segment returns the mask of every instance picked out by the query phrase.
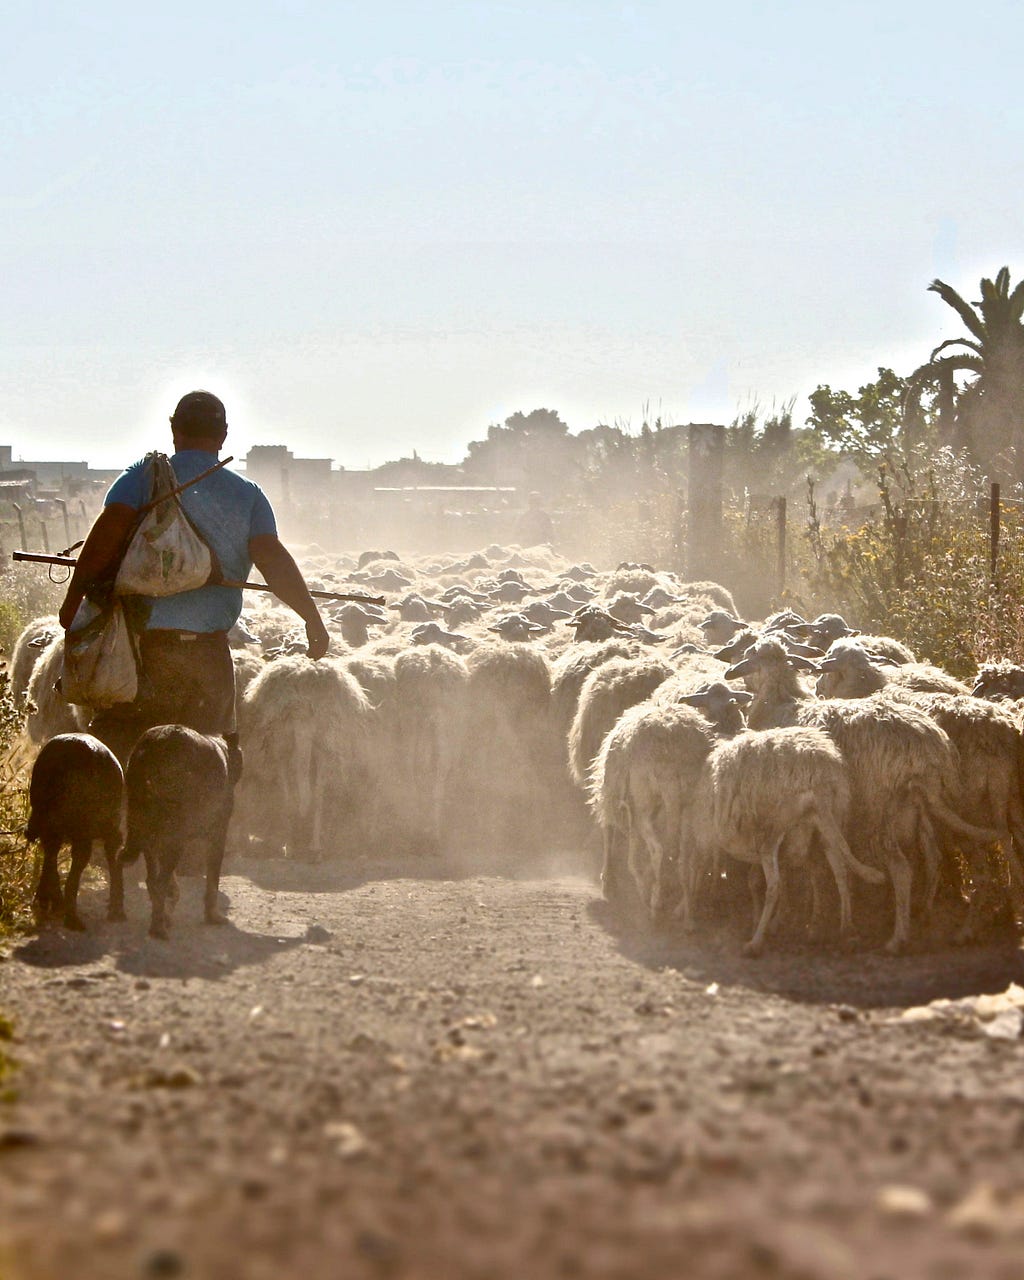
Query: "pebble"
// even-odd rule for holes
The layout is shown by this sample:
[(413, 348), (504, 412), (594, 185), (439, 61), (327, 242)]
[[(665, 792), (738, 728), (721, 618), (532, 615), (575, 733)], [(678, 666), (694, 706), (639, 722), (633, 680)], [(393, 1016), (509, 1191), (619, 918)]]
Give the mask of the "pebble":
[(991, 1239), (1002, 1233), (1004, 1226), (1004, 1216), (992, 1185), (988, 1183), (980, 1183), (968, 1193), (966, 1197), (949, 1211), (948, 1222), (951, 1228), (976, 1239)]
[(326, 1138), (333, 1143), (336, 1154), (342, 1159), (349, 1160), (358, 1158), (368, 1153), (369, 1143), (359, 1128), (350, 1122), (340, 1121), (326, 1124), (323, 1131)]
[(902, 1219), (921, 1219), (929, 1216), (934, 1210), (934, 1204), (928, 1193), (917, 1187), (906, 1185), (888, 1185), (879, 1190), (876, 1203), (880, 1211), (890, 1217)]

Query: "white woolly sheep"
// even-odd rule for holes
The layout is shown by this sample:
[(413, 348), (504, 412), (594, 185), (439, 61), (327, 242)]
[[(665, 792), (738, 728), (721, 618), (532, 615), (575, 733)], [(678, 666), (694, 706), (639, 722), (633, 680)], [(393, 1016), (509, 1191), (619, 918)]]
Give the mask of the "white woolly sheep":
[(610, 641), (574, 644), (554, 661), (551, 668), (551, 713), (555, 735), (565, 743), (575, 716), (581, 689), (590, 672), (613, 658), (639, 656), (641, 646), (633, 639), (620, 637)]
[(53, 615), (44, 615), (29, 622), (19, 635), (14, 645), (9, 665), (10, 677), (10, 692), (14, 703), (19, 709), (23, 706), (32, 672), (43, 652), (51, 642), (62, 634), (58, 618)]
[(62, 673), (64, 641), (62, 632), (48, 644), (34, 666), (29, 682), (26, 701), (28, 709), (26, 728), (30, 740), (36, 744), (42, 744), (57, 735), (81, 731), (87, 728), (90, 717), (89, 709), (75, 706), (67, 702), (55, 686)]
[(314, 662), (302, 656), (283, 657), (267, 665), (247, 689), (242, 701), (239, 727), (246, 764), (238, 797), (247, 812), (249, 832), (275, 837), (293, 853), (303, 848), (319, 858), (322, 846), (325, 801), (329, 792), (342, 801), (353, 802), (353, 781), (361, 767), (370, 702), (354, 677), (337, 658)]
[(586, 786), (592, 763), (606, 734), (610, 731), (624, 710), (647, 699), (659, 685), (673, 675), (673, 667), (656, 657), (613, 658), (591, 672), (582, 686), (575, 716), (568, 737), (568, 757), (571, 776), (579, 787)]
[(1021, 791), (1024, 742), (1010, 709), (972, 696), (914, 692), (892, 683), (882, 695), (923, 710), (946, 732), (956, 750), (960, 782), (959, 814), (967, 821), (979, 827), (995, 829), (999, 834), (998, 848), (962, 837), (956, 842), (969, 867), (966, 883), (956, 885), (960, 893), (968, 892), (970, 905), (956, 939), (960, 943), (974, 937), (984, 907), (1003, 906), (1004, 899), (991, 900), (996, 885), (1013, 890), (1019, 899), (1024, 880), (1020, 857), (1024, 850), (1024, 804)]
[[(716, 740), (711, 725), (693, 708), (674, 704), (659, 706), (647, 701), (625, 711), (602, 742), (591, 771), (590, 803), (603, 837), (604, 857), (601, 879), (604, 896), (613, 903), (622, 902), (631, 878), (645, 913), (652, 920), (658, 919), (668, 907), (668, 867), (675, 864), (684, 838), (684, 826), (702, 768)], [(692, 887), (688, 880), (682, 887), (680, 911), (688, 927)]]
[(893, 887), (894, 925), (885, 949), (900, 952), (908, 943), (913, 867), (920, 862), (928, 897), (938, 871), (939, 853), (934, 837), (935, 827), (943, 827), (971, 839), (984, 841), (997, 838), (997, 834), (966, 823), (955, 810), (960, 801), (956, 754), (947, 734), (923, 712), (890, 699), (808, 699), (800, 708), (801, 724), (824, 730), (840, 750), (847, 767), (851, 790), (851, 813), (857, 816), (847, 835), (861, 860), (873, 865), (881, 861)]
[(764, 729), (794, 726), (798, 721), (799, 708), (811, 695), (801, 682), (798, 672), (815, 670), (810, 660), (790, 652), (780, 639), (769, 636), (757, 641), (740, 660), (726, 670), (725, 679), (743, 679), (746, 688), (755, 695), (748, 709), (747, 719), (750, 729)]
[(394, 710), (397, 735), (398, 774), (407, 829), (427, 842), (433, 853), (440, 849), (443, 830), (443, 805), (448, 785), (462, 749), (469, 673), (464, 661), (441, 645), (426, 645), (403, 651), (394, 661), (395, 695)]
[(975, 697), (991, 700), (1002, 700), (1017, 702), (1024, 700), (1024, 667), (1004, 660), (986, 662), (979, 665), (972, 692)]
[(893, 683), (915, 691), (955, 694), (969, 694), (968, 687), (940, 669), (926, 664), (900, 664), (872, 655), (859, 640), (843, 639), (836, 641), (817, 665), (820, 675), (816, 686), (820, 697), (847, 698), (867, 697)]
[(550, 670), (543, 652), (534, 646), (496, 642), (478, 647), (466, 659), (469, 675), (466, 731), (461, 765), (460, 813), (462, 833), (466, 841), (488, 841), (500, 851), (535, 846), (550, 830), (554, 794), (562, 772), (550, 717)]
[[(744, 951), (759, 955), (779, 900), (782, 862), (801, 865), (808, 861), (816, 837), (833, 874), (839, 895), (841, 936), (850, 933), (852, 918), (848, 872), (878, 884), (884, 877), (855, 858), (842, 832), (849, 804), (849, 785), (841, 755), (829, 738), (818, 730), (792, 727), (745, 733), (717, 745), (704, 766), (693, 807), (692, 847), (680, 856), (679, 869), (685, 902), (691, 879), (709, 865), (716, 867), (720, 853), (763, 869), (766, 893), (755, 929)], [(818, 913), (818, 898), (815, 892), (815, 917)]]

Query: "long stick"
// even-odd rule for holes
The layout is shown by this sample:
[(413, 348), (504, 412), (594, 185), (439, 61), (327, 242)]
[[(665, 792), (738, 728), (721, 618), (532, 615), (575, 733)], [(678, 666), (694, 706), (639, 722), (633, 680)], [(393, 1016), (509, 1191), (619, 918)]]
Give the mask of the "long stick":
[(168, 492), (157, 497), (139, 509), (136, 515), (140, 518), (161, 503), (175, 497), (208, 476), (221, 469), (233, 460), (233, 456), (228, 456), (193, 478), (180, 484)]
[[(359, 593), (337, 593), (311, 589), (310, 595), (319, 599), (379, 605), (384, 605), (386, 598), (382, 596), (371, 596)], [(13, 551), (12, 560), (42, 563), (73, 568), (77, 562), (73, 557), (18, 551)], [(244, 590), (251, 590), (272, 593), (272, 588), (263, 584), (246, 581), (223, 580), (206, 584)]]

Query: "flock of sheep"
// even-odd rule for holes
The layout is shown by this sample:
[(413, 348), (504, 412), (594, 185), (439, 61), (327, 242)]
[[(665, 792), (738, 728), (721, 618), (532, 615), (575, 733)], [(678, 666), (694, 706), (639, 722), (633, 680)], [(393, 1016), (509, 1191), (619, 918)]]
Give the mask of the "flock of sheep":
[[(808, 922), (811, 936), (882, 937), (894, 953), (947, 916), (961, 941), (995, 921), (1013, 925), (1021, 904), (1024, 817), (1021, 716), (1024, 670), (1004, 664), (983, 666), (973, 689), (925, 663), (891, 637), (859, 635), (835, 614), (807, 621), (787, 611), (755, 625), (743, 622), (727, 589), (631, 563), (601, 573), (546, 550), (493, 547), (470, 557), (306, 556), (301, 565), (312, 586), (328, 591), (385, 593), (387, 606), (349, 603), (331, 611), (332, 649), (327, 659), (312, 663), (289, 610), (261, 598), (233, 635), (239, 732), (245, 767), (235, 790), (228, 847), (253, 854), (343, 858), (346, 850), (442, 852), (471, 864), (510, 867), (547, 848), (584, 849), (601, 834), (605, 897), (654, 925), (675, 919), (686, 930), (715, 910), (754, 910), (749, 952), (758, 953), (773, 930)], [(28, 707), (27, 732), (36, 745), (87, 726), (88, 710), (67, 706), (54, 688), (62, 644), (53, 617), (26, 627), (10, 659), (11, 688)]]

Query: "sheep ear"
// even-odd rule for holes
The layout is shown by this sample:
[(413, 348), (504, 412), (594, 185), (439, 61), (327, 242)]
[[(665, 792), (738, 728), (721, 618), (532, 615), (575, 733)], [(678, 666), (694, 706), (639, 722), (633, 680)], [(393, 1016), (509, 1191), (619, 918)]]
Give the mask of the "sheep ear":
[(820, 673), (831, 671), (836, 669), (838, 664), (834, 657), (824, 656), (816, 665), (816, 670)]
[(868, 653), (869, 659), (874, 666), (884, 666), (897, 667), (902, 664), (887, 655)]
[(735, 704), (746, 705), (753, 701), (754, 695), (746, 690), (732, 690), (730, 693), (730, 701)]
[(702, 706), (707, 704), (707, 694), (706, 690), (698, 690), (688, 694), (680, 695), (677, 699), (678, 703), (694, 706)]
[(741, 678), (751, 672), (752, 668), (752, 664), (749, 659), (743, 658), (725, 671), (724, 676), (724, 680), (736, 679)]
[(795, 669), (799, 671), (818, 671), (820, 667), (814, 662), (796, 653), (788, 652), (788, 660), (790, 665)]

